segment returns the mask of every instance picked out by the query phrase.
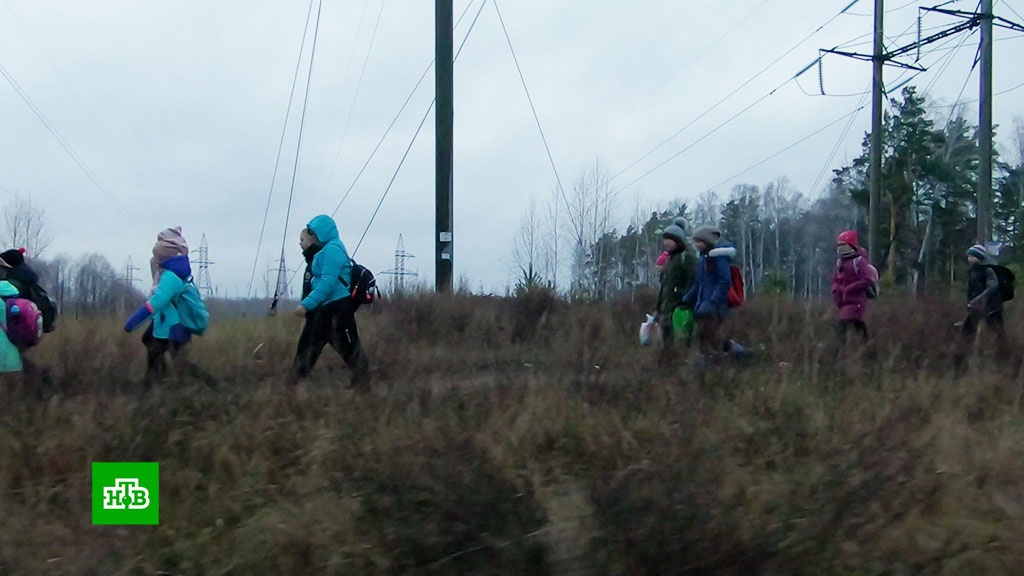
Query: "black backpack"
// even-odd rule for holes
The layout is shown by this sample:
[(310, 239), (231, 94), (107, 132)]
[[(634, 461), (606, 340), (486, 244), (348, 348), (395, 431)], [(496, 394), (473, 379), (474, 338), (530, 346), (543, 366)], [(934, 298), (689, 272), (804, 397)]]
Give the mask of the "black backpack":
[(350, 290), (350, 300), (353, 311), (357, 310), (361, 305), (371, 305), (380, 298), (380, 294), (376, 284), (376, 280), (372, 272), (368, 269), (351, 259), (351, 269), (350, 278), (348, 282), (342, 279), (342, 283)]
[(990, 265), (989, 267), (994, 271), (998, 279), (1001, 298), (1003, 302), (1013, 300), (1014, 296), (1015, 280), (1015, 275), (1010, 269), (1005, 266), (999, 265)]

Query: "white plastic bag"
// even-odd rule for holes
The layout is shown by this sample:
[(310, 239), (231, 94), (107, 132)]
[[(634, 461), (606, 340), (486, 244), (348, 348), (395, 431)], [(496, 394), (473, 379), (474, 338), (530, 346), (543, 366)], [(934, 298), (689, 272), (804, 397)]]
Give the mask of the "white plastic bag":
[(641, 324), (639, 331), (640, 346), (649, 346), (651, 342), (656, 329), (656, 321), (655, 316), (646, 313), (646, 321)]

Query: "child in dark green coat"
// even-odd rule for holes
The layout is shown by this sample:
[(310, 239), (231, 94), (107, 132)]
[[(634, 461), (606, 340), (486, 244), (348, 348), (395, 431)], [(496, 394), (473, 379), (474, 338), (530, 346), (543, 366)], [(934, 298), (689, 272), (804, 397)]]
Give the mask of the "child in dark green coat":
[(660, 287), (657, 305), (657, 316), (663, 339), (663, 351), (660, 362), (664, 365), (671, 361), (672, 351), (677, 339), (683, 339), (687, 347), (692, 333), (693, 321), (690, 307), (682, 302), (682, 297), (690, 290), (694, 281), (697, 256), (692, 244), (688, 242), (685, 232), (685, 220), (678, 218), (662, 232), (662, 245), (669, 257), (662, 267), (660, 277)]

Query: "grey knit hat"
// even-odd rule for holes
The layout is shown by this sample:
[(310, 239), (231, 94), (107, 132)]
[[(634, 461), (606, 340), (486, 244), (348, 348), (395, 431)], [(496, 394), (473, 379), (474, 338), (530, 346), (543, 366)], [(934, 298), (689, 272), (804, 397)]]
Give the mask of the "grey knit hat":
[(710, 246), (715, 246), (718, 242), (721, 236), (721, 233), (718, 228), (710, 225), (699, 226), (693, 233), (691, 237), (695, 240), (699, 240), (704, 242)]
[(687, 227), (687, 222), (683, 217), (678, 216), (673, 219), (673, 223), (666, 227), (662, 233), (662, 238), (669, 238), (675, 241), (680, 247), (684, 247), (688, 243), (685, 231)]

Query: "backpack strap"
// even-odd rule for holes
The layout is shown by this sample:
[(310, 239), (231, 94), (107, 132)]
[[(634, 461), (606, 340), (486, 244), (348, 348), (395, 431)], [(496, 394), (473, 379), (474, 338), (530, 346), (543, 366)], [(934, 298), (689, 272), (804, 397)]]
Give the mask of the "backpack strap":
[[(338, 278), (342, 284), (346, 289), (350, 288), (350, 283), (348, 279), (344, 278), (342, 274), (339, 274)], [(351, 273), (351, 269), (357, 265), (355, 261), (350, 257), (349, 261), (350, 265), (350, 275)]]

